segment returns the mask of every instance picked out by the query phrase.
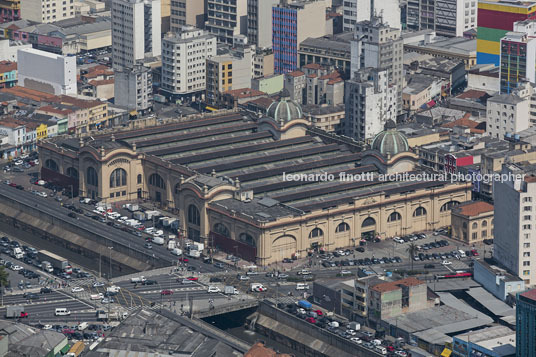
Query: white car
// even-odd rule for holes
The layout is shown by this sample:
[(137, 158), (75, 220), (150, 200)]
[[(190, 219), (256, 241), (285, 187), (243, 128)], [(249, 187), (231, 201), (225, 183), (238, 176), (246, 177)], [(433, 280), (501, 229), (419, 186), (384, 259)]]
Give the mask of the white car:
[(48, 197), (47, 193), (43, 192), (38, 192), (37, 195), (41, 197), (46, 198)]
[(22, 266), (14, 265), (12, 267), (11, 265), (11, 270), (15, 271), (19, 271), (23, 269), (23, 267)]
[(16, 166), (22, 165), (23, 163), (23, 161), (21, 160), (15, 160), (14, 163)]
[(215, 286), (209, 286), (207, 291), (209, 292), (207, 293), (217, 293), (221, 292), (221, 289)]
[(95, 287), (101, 287), (106, 285), (102, 282), (97, 281), (95, 282), (94, 282), (92, 286)]
[(73, 292), (71, 293), (75, 293), (82, 292), (84, 291), (84, 288), (80, 287), (73, 287), (71, 291)]
[(42, 329), (45, 330), (50, 330), (52, 329), (52, 325), (48, 324), (45, 324)]
[(451, 265), (452, 263), (452, 262), (445, 260), (442, 262), (443, 263), (441, 264), (446, 266), (447, 265)]
[(399, 237), (395, 237), (392, 239), (396, 242), (401, 244), (404, 243), (404, 240)]
[(339, 273), (342, 275), (351, 275), (353, 274), (352, 271), (347, 270), (343, 270)]
[(362, 340), (357, 337), (351, 337), (350, 340), (355, 343), (358, 344), (362, 344)]
[(356, 331), (352, 329), (347, 329), (346, 332), (346, 334), (354, 336), (356, 335)]

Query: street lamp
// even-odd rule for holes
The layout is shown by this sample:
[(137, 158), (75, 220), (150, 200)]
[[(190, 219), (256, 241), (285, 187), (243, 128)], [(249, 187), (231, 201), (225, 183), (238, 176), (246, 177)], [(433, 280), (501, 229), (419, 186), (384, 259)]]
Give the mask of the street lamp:
[(113, 246), (108, 246), (109, 252), (109, 278), (110, 282), (112, 278), (112, 261), (111, 257), (113, 248)]

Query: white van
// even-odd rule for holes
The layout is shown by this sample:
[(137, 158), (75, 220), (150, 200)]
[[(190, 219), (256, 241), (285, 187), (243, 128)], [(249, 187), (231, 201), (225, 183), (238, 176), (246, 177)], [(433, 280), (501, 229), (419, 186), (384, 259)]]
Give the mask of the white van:
[(305, 283), (297, 283), (296, 286), (296, 290), (309, 290), (309, 285)]
[(71, 312), (65, 308), (56, 308), (55, 311), (55, 316), (70, 316)]
[(465, 252), (463, 250), (459, 250), (458, 252), (460, 256), (460, 258), (465, 258), (466, 256)]
[(377, 346), (376, 345), (375, 350), (378, 352), (383, 355), (387, 355), (387, 349), (385, 347), (381, 346)]
[(77, 326), (77, 330), (80, 331), (82, 331), (86, 329), (87, 329), (88, 325), (88, 323), (86, 322), (82, 322)]

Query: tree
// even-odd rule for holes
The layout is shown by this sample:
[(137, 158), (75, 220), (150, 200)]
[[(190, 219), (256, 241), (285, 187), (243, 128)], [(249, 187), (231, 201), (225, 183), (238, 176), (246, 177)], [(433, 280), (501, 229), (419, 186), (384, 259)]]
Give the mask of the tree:
[(408, 253), (410, 261), (411, 261), (411, 269), (413, 272), (414, 257), (416, 254), (418, 250), (417, 249), (417, 245), (414, 243), (410, 243), (406, 249), (407, 254)]
[(7, 271), (6, 273), (5, 266), (0, 266), (0, 286), (3, 287), (7, 287), (9, 283), (8, 276), (9, 278), (9, 275)]

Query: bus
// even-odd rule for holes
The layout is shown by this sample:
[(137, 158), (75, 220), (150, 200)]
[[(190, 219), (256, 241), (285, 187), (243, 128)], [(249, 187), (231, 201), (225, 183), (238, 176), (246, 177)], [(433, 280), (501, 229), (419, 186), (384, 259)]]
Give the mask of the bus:
[(465, 278), (470, 278), (474, 275), (470, 272), (456, 272), (456, 273), (441, 275), (436, 275), (436, 279), (446, 279)]
[(66, 355), (66, 357), (77, 357), (83, 352), (85, 348), (85, 344), (81, 341), (79, 341), (74, 344)]

